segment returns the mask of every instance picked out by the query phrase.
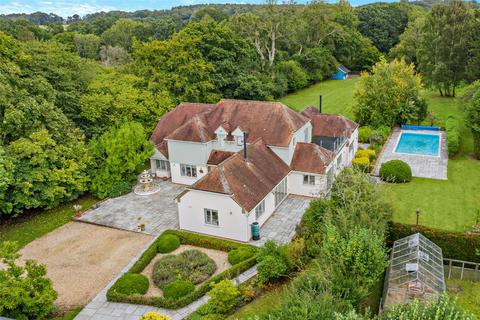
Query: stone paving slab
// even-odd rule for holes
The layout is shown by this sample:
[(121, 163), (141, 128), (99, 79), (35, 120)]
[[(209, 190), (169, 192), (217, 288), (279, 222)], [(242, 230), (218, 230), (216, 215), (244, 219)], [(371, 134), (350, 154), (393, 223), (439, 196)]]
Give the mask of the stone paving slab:
[[(413, 177), (418, 177), (444, 180), (448, 180), (448, 156), (446, 144), (446, 136), (444, 131), (413, 130), (406, 130), (398, 128), (395, 128), (386, 143), (383, 150), (378, 159), (373, 173), (378, 176), (381, 164), (388, 161), (397, 159), (408, 163), (411, 168)], [(402, 132), (420, 133), (429, 134), (440, 134), (440, 153), (438, 157), (432, 156), (396, 153), (395, 150), (398, 140)]]
[(290, 242), (294, 236), (296, 227), (300, 222), (307, 207), (312, 199), (312, 198), (293, 195), (289, 195), (280, 205), (270, 217), (263, 225), (260, 230), (260, 240), (256, 241), (251, 240), (250, 244), (257, 246), (261, 246), (268, 240), (273, 240), (280, 244), (285, 244)]
[(131, 231), (139, 231), (138, 225), (145, 224), (144, 234), (158, 235), (167, 229), (174, 229), (178, 228), (178, 210), (174, 198), (185, 189), (184, 188), (169, 181), (155, 180), (160, 187), (160, 191), (151, 195), (138, 195), (132, 192), (126, 195), (115, 198), (109, 199), (101, 203), (99, 207), (89, 211), (76, 220)]

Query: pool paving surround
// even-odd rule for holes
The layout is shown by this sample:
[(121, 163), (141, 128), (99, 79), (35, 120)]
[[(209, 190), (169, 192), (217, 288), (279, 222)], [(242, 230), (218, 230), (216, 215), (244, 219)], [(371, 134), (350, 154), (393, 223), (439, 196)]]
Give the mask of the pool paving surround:
[[(382, 151), (379, 155), (376, 165), (373, 171), (374, 175), (379, 175), (379, 171), (382, 163), (392, 160), (401, 160), (407, 163), (411, 168), (413, 177), (417, 177), (444, 180), (448, 179), (447, 173), (448, 169), (448, 157), (446, 145), (446, 136), (444, 131), (418, 130), (407, 130), (398, 128), (394, 128)], [(434, 156), (399, 153), (395, 152), (399, 138), (402, 132), (435, 135), (440, 135), (440, 146), (439, 156)]]

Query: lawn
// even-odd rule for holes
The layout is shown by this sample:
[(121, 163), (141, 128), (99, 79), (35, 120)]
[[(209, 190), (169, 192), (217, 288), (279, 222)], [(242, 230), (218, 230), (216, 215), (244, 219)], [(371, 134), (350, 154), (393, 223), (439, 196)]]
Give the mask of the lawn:
[(319, 106), (319, 96), (323, 95), (322, 111), (325, 113), (336, 113), (341, 114), (353, 119), (353, 116), (350, 110), (351, 105), (353, 102), (353, 95), (355, 86), (360, 76), (351, 76), (346, 80), (326, 80), (313, 85), (307, 88), (288, 95), (281, 99), (282, 102), (291, 108), (297, 111), (300, 111), (311, 105)]
[(66, 203), (56, 208), (39, 212), (26, 213), (25, 216), (21, 216), (15, 219), (4, 221), (0, 226), (0, 243), (4, 241), (16, 241), (22, 247), (39, 237), (69, 222), (75, 214), (75, 210), (73, 209), (73, 205), (77, 204), (81, 205), (83, 209), (87, 208), (99, 200), (91, 197), (83, 197), (74, 201)]
[[(443, 126), (449, 115), (459, 117), (461, 125), (461, 144), (459, 154), (449, 160), (447, 181), (417, 178), (408, 184), (386, 185), (385, 189), (394, 207), (393, 220), (404, 223), (415, 223), (415, 212), (418, 207), (421, 211), (420, 223), (427, 226), (454, 231), (468, 231), (475, 222), (476, 217), (480, 212), (480, 161), (471, 159), (473, 144), (471, 133), (464, 125), (462, 105), (460, 98), (448, 98), (440, 97), (437, 92), (425, 90), (425, 96), (429, 106), (429, 110), (434, 112), (437, 118), (435, 125)], [(300, 110), (311, 104), (318, 105), (318, 97), (321, 93), (324, 97), (324, 111), (330, 113), (338, 113), (348, 117), (353, 117), (350, 108), (354, 104), (353, 93), (359, 77), (353, 77), (347, 81), (329, 80), (316, 84), (308, 88), (289, 95), (280, 100), (295, 110)]]
[(471, 312), (478, 318), (480, 318), (480, 282), (463, 281), (456, 279), (448, 279), (447, 282), (447, 292), (451, 295), (457, 298), (457, 303), (465, 309)]

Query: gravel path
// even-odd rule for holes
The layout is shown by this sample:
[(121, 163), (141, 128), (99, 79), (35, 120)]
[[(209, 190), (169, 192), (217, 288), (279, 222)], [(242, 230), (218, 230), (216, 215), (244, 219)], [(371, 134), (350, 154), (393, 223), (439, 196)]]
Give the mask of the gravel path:
[(140, 251), (154, 238), (149, 235), (119, 230), (78, 222), (71, 222), (26, 245), (20, 252), (24, 259), (33, 259), (47, 266), (47, 273), (59, 295), (56, 303), (61, 309), (68, 310), (86, 304), (100, 292), (131, 260)]

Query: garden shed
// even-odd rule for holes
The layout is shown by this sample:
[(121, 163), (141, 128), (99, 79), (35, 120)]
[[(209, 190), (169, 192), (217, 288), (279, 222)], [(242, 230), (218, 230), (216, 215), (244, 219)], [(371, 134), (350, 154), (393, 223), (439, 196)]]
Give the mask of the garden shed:
[(429, 300), (434, 299), (444, 292), (446, 287), (444, 277), (443, 257), (441, 248), (421, 234), (417, 233), (395, 241), (392, 249), (389, 269), (388, 269), (385, 280), (384, 291), (381, 308), (384, 309), (396, 304), (404, 304), (414, 300)]
[(347, 79), (350, 72), (350, 70), (344, 66), (342, 65), (340, 65), (337, 70), (337, 72), (332, 75), (332, 79), (339, 80), (345, 80)]

